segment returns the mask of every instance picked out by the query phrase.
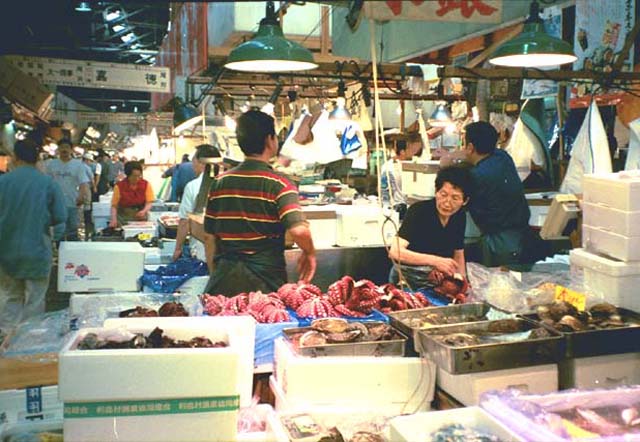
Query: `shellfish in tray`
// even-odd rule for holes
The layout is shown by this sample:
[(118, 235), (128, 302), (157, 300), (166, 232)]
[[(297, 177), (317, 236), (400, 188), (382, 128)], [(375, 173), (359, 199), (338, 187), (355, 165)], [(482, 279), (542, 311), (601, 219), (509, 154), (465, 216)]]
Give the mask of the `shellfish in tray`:
[[(625, 322), (618, 309), (613, 305), (609, 303), (602, 303), (596, 304), (586, 311), (578, 311), (576, 308), (565, 302), (553, 302), (555, 303), (539, 306), (537, 310), (537, 314), (540, 321), (562, 332), (578, 332), (583, 331), (626, 327), (640, 324), (636, 324)], [(561, 313), (566, 313), (560, 317), (557, 316)]]
[(298, 343), (300, 347), (320, 346), (327, 344), (333, 344), (380, 341), (392, 339), (396, 336), (392, 327), (388, 324), (375, 322), (368, 323), (356, 322), (348, 322), (345, 320), (337, 318), (326, 318), (311, 322), (311, 329), (298, 335), (293, 335), (293, 341)]

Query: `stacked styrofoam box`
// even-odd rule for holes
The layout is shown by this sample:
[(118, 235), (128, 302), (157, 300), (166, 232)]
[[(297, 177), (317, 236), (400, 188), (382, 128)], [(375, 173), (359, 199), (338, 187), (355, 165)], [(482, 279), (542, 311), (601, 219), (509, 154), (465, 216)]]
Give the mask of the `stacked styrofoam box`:
[(536, 366), (462, 374), (452, 374), (438, 367), (437, 372), (437, 385), (465, 406), (479, 405), (480, 394), (492, 390), (517, 389), (526, 393), (534, 393), (538, 394), (558, 391), (558, 367), (555, 363)]
[(99, 202), (102, 203), (106, 203), (110, 204), (112, 200), (113, 196), (113, 192), (111, 191), (107, 193), (99, 196)]
[(58, 386), (47, 386), (43, 387), (35, 387), (23, 389), (16, 389), (0, 391), (0, 415), (2, 418), (0, 421), (0, 431), (4, 431), (8, 426), (17, 425), (35, 420), (46, 422), (54, 422), (61, 421), (63, 414), (63, 405), (58, 396)]
[(393, 211), (389, 214), (393, 222), (385, 222), (385, 217), (380, 207), (371, 205), (353, 205), (351, 206), (342, 206), (337, 209), (337, 223), (336, 244), (339, 246), (351, 247), (356, 246), (370, 246), (381, 245), (390, 243), (396, 234), (396, 227), (400, 225), (399, 220), (398, 213)]
[(562, 389), (577, 388), (583, 390), (587, 390), (597, 388), (617, 388), (626, 385), (640, 385), (640, 353), (625, 353), (627, 354), (610, 355), (568, 359), (561, 362), (560, 375), (560, 384)]
[[(246, 332), (251, 318), (140, 318), (125, 320), (116, 320), (102, 329), (84, 329), (76, 332), (61, 351), (59, 359), (59, 380), (60, 398), (65, 402), (64, 441), (109, 441), (132, 440), (143, 442), (160, 441), (227, 441), (236, 439), (238, 408), (242, 394), (240, 386), (252, 383), (244, 368), (245, 353), (252, 353), (245, 347), (254, 340)], [(190, 339), (197, 336), (205, 336), (213, 341), (228, 340), (229, 346), (225, 348), (83, 350), (76, 350), (75, 346), (88, 332), (112, 333), (124, 327), (131, 332), (148, 334), (157, 326), (174, 339)]]
[(583, 223), (582, 228), (583, 248), (571, 252), (571, 267), (584, 269), (584, 277), (585, 287), (588, 292), (616, 305), (633, 310), (640, 310), (640, 296), (633, 296), (633, 288), (640, 286), (640, 174), (635, 172), (618, 172), (620, 173), (584, 175), (583, 184)]
[(144, 267), (144, 249), (136, 242), (62, 242), (59, 251), (58, 280), (58, 292), (98, 292), (121, 291), (139, 291), (139, 279), (143, 273)]
[(124, 239), (136, 237), (140, 234), (146, 234), (152, 237), (158, 237), (158, 227), (156, 222), (148, 221), (138, 221), (136, 222), (128, 222), (123, 228)]
[(111, 212), (110, 213), (111, 208), (110, 199), (109, 202), (92, 202), (92, 218), (96, 231), (103, 229), (107, 227), (110, 220)]
[(282, 390), (283, 400), (276, 404), (277, 412), (286, 406), (288, 411), (295, 411), (310, 408), (345, 409), (394, 413), (412, 412), (429, 410), (434, 395), (436, 371), (433, 363), (424, 359), (407, 357), (322, 357), (312, 358), (298, 355), (282, 337), (275, 341), (275, 378), (272, 382)]

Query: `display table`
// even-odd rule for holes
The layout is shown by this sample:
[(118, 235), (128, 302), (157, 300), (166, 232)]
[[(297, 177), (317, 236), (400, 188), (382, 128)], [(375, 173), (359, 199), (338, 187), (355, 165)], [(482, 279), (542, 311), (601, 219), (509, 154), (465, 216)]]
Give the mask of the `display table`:
[(0, 390), (13, 389), (20, 389), (35, 386), (57, 385), (58, 381), (58, 362), (29, 362), (18, 359), (6, 358), (0, 358), (0, 373), (3, 373), (0, 377)]

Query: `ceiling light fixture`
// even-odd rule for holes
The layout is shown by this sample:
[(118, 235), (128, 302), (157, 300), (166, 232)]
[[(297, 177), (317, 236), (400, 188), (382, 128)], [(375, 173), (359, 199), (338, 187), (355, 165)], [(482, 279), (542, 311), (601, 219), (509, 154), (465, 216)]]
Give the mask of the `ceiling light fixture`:
[(202, 121), (203, 117), (195, 107), (191, 104), (185, 103), (180, 97), (176, 97), (173, 102), (174, 108), (174, 134), (178, 134), (182, 131), (192, 127), (196, 124)]
[(545, 32), (542, 19), (539, 14), (539, 3), (535, 0), (530, 4), (530, 14), (525, 22), (522, 33), (516, 37), (502, 44), (492, 55), (489, 62), (495, 65), (513, 67), (536, 67), (555, 66), (574, 62), (577, 58), (574, 53), (572, 47), (568, 42), (551, 36)]
[(346, 86), (343, 80), (340, 80), (338, 86), (338, 97), (336, 101), (336, 105), (329, 115), (329, 119), (334, 120), (351, 120), (351, 115), (346, 108)]
[(121, 35), (121, 40), (125, 43), (127, 43), (135, 39), (136, 37), (134, 33), (131, 32), (122, 36)]
[(81, 12), (88, 12), (92, 11), (92, 9), (90, 3), (87, 1), (82, 1), (78, 2), (75, 8), (76, 11)]
[(283, 33), (275, 11), (274, 2), (268, 0), (266, 8), (266, 16), (262, 19), (257, 33), (254, 38), (241, 44), (231, 51), (225, 65), (228, 69), (251, 72), (269, 72), (302, 71), (316, 68), (318, 65), (314, 62), (313, 55), (308, 49), (299, 44), (286, 39)]
[(434, 127), (446, 127), (452, 125), (453, 121), (451, 113), (448, 108), (446, 103), (440, 103), (433, 112), (428, 120), (430, 125)]
[(105, 19), (108, 23), (109, 22), (119, 19), (122, 15), (122, 13), (121, 11), (116, 9), (117, 10), (114, 10), (105, 14)]
[(114, 33), (117, 33), (121, 31), (125, 30), (125, 26), (124, 26), (120, 24), (117, 24), (113, 26), (112, 29)]

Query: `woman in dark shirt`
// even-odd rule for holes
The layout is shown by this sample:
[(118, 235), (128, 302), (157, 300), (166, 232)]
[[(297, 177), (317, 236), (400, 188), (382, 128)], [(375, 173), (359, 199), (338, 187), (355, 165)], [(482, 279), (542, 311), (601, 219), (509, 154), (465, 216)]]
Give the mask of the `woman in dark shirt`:
[[(458, 274), (465, 278), (464, 236), (466, 224), (465, 212), (461, 210), (467, 203), (470, 180), (468, 169), (451, 167), (439, 170), (436, 179), (436, 191), (434, 199), (419, 202), (411, 205), (396, 237), (392, 242), (388, 257), (402, 265), (401, 269), (408, 284), (414, 290), (425, 286), (424, 282), (430, 273), (434, 283), (439, 283), (444, 277)], [(396, 277), (394, 267), (391, 277), (392, 283)]]

